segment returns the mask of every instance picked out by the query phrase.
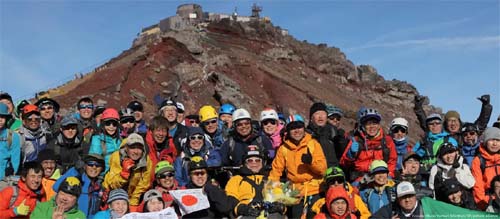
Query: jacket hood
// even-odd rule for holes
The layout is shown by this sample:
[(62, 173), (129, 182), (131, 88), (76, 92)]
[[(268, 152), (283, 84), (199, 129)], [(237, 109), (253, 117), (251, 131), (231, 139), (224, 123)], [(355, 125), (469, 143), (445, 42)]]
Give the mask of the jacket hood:
[[(144, 150), (141, 157), (137, 163), (136, 164), (135, 170), (136, 170), (143, 167), (146, 168), (147, 166), (147, 150)], [(126, 147), (119, 148), (120, 158), (127, 158), (128, 156), (126, 152)]]
[(349, 214), (349, 198), (347, 192), (344, 187), (340, 186), (336, 186), (338, 187), (333, 187), (328, 190), (326, 196), (326, 206), (328, 210), (328, 212), (331, 217), (335, 217), (335, 214), (333, 213), (333, 209), (331, 209), (331, 203), (336, 200), (341, 198), (345, 200), (347, 204), (346, 210), (343, 216), (347, 214)]
[(430, 132), (427, 133), (427, 136), (428, 140), (432, 141), (433, 142), (439, 139), (444, 138), (444, 137), (449, 135), (449, 133), (443, 130), (441, 133), (435, 134), (434, 134)]
[(301, 147), (307, 147), (307, 142), (309, 142), (310, 141), (312, 137), (310, 133), (305, 132), (305, 134), (301, 141), (300, 141), (298, 145), (295, 145), (290, 139), (286, 139), (284, 143), (284, 146), (288, 148), (293, 151), (294, 151), (300, 148)]
[(30, 197), (35, 198), (39, 196), (41, 197), (45, 197), (45, 192), (43, 187), (40, 183), (39, 192), (38, 194), (33, 191), (27, 187), (27, 186), (23, 180), (19, 180), (18, 183), (18, 187), (20, 191)]
[(486, 149), (486, 145), (484, 144), (481, 145), (479, 149), (479, 153), (483, 156), (485, 160), (499, 160), (500, 158), (500, 152), (499, 152), (492, 154)]

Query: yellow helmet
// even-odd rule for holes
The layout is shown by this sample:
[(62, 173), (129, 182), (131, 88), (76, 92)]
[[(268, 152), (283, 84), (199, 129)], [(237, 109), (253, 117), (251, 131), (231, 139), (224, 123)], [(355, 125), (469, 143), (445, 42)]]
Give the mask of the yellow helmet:
[(200, 122), (204, 122), (210, 120), (210, 119), (214, 119), (218, 118), (218, 116), (217, 112), (215, 108), (209, 105), (205, 105), (201, 107), (199, 111)]

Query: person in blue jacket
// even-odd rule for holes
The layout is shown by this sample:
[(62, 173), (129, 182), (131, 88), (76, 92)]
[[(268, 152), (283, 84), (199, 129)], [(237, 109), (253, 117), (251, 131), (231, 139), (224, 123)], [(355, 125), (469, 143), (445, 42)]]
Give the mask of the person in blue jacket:
[(101, 184), (102, 180), (99, 176), (104, 168), (104, 160), (102, 156), (98, 154), (89, 154), (84, 157), (84, 165), (83, 169), (78, 169), (75, 167), (70, 168), (66, 173), (57, 180), (53, 186), (53, 190), (57, 192), (60, 185), (66, 178), (71, 176), (76, 177), (81, 181), (82, 185), (81, 190), (82, 188), (81, 194), (78, 199), (78, 207), (86, 216), (86, 218), (92, 218), (99, 210), (101, 203), (103, 191)]
[(122, 189), (116, 189), (114, 190), (113, 190), (109, 193), (109, 197), (107, 201), (107, 202), (109, 206), (108, 210), (100, 211), (94, 215), (93, 219), (117, 219), (122, 217), (129, 212), (129, 202), (128, 195), (126, 191)]
[(5, 103), (0, 103), (0, 180), (7, 176), (16, 174), (19, 168), (20, 163), (21, 151), (21, 140), (19, 135), (13, 131), (7, 128), (7, 125), (10, 120), (13, 119), (12, 115), (8, 111), (8, 107)]
[(119, 149), (122, 141), (119, 135), (119, 114), (117, 110), (113, 108), (107, 108), (103, 113), (101, 119), (103, 125), (99, 128), (103, 130), (99, 134), (92, 136), (91, 145), (89, 150), (89, 154), (99, 154), (104, 157), (105, 164), (104, 173), (109, 170), (109, 161), (111, 154)]
[(461, 135), (463, 139), (463, 143), (460, 148), (461, 148), (461, 152), (463, 156), (466, 160), (467, 164), (469, 167), (472, 165), (472, 161), (474, 158), (478, 153), (480, 144), (479, 137), (479, 127), (476, 125), (472, 123), (465, 123), (462, 127), (461, 131)]
[(450, 136), (448, 132), (444, 131), (443, 125), (443, 121), (442, 117), (438, 114), (431, 114), (425, 120), (427, 127), (429, 131), (425, 133), (425, 137), (420, 141), (416, 143), (412, 150), (421, 157), (421, 163), (424, 167), (423, 169), (428, 173), (430, 169), (437, 161), (437, 153), (441, 144), (448, 142), (452, 144), (453, 146), (458, 147), (458, 143), (454, 138)]
[(143, 136), (145, 136), (146, 132), (147, 132), (148, 128), (145, 121), (143, 117), (144, 113), (144, 108), (142, 103), (136, 100), (135, 100), (128, 103), (127, 108), (132, 109), (136, 124), (135, 127), (136, 128), (135, 132), (140, 134)]
[(190, 161), (193, 156), (199, 156), (203, 158), (209, 167), (217, 167), (221, 166), (221, 156), (217, 148), (216, 150), (205, 137), (206, 136), (203, 131), (200, 127), (189, 127), (188, 136), (187, 140), (183, 146), (183, 150), (180, 154), (176, 159), (174, 163), (175, 174), (175, 178), (178, 182), (180, 186), (186, 186), (189, 182), (189, 165)]

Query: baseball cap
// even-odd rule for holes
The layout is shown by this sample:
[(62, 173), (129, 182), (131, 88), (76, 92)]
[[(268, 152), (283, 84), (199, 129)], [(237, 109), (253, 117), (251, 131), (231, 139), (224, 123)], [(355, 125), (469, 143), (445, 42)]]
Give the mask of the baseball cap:
[(414, 186), (409, 182), (405, 181), (403, 181), (397, 185), (396, 194), (397, 192), (397, 198), (399, 198), (408, 195), (415, 195), (416, 193)]

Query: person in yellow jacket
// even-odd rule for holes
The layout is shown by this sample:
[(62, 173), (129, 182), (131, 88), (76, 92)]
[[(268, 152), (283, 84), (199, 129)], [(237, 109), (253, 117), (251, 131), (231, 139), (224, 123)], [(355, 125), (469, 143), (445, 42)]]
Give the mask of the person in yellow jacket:
[(311, 135), (305, 132), (305, 126), (304, 121), (296, 118), (303, 118), (299, 115), (294, 115), (289, 118), (289, 122), (286, 127), (286, 131), (284, 141), (276, 153), (275, 158), (272, 164), (272, 169), (268, 178), (273, 181), (279, 181), (284, 170), (287, 170), (287, 179), (292, 183), (293, 189), (299, 190), (303, 200), (298, 204), (288, 208), (287, 214), (289, 218), (298, 218), (306, 216), (311, 219), (314, 214), (309, 207), (319, 198), (320, 185), (323, 180), (323, 176), (327, 168), (326, 160), (321, 146), (317, 141), (313, 139)]
[(346, 181), (344, 171), (339, 167), (331, 167), (327, 169), (325, 174), (323, 187), (321, 192), (322, 198), (315, 202), (312, 207), (312, 211), (317, 214), (322, 213), (328, 213), (325, 205), (325, 196), (326, 192), (329, 188), (336, 187), (343, 187), (347, 191), (348, 197), (349, 207), (352, 213), (354, 213), (358, 218), (363, 219), (368, 219), (371, 215), (371, 214), (366, 205), (362, 199), (359, 195), (359, 191), (348, 182)]
[(141, 195), (148, 191), (150, 183), (153, 166), (151, 161), (147, 156), (145, 152), (145, 144), (143, 139), (139, 134), (133, 133), (127, 137), (127, 144), (111, 155), (110, 160), (110, 167), (109, 171), (105, 176), (103, 184), (104, 188), (108, 191), (121, 188), (127, 191), (130, 198), (130, 210), (133, 211), (137, 209), (140, 203), (139, 200)]
[(265, 186), (266, 180), (264, 165), (265, 165), (264, 155), (263, 154), (256, 145), (249, 145), (247, 148), (246, 154), (244, 158), (244, 163), (239, 172), (241, 174), (230, 178), (225, 188), (226, 193), (231, 200), (231, 203), (236, 203), (233, 212), (236, 217), (256, 217), (260, 215), (263, 210), (267, 212), (267, 219), (276, 218), (283, 218), (286, 208), (283, 204), (278, 202), (268, 203), (264, 203), (263, 190)]

